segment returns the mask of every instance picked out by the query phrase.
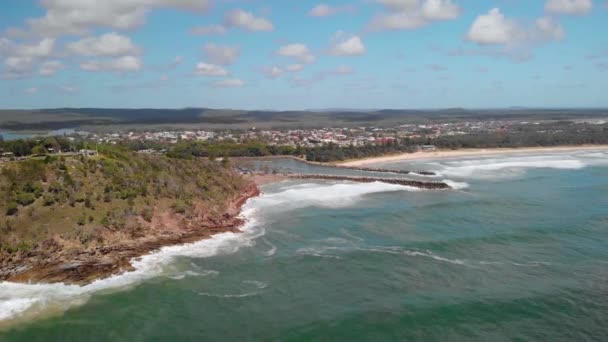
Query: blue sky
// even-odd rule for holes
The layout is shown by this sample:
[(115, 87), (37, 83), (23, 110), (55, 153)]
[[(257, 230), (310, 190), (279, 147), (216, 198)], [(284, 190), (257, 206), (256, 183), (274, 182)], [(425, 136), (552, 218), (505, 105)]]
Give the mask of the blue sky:
[(328, 0), (324, 2), (299, 0), (3, 0), (0, 14), (0, 108), (95, 107), (154, 107), (167, 108), (200, 107), (246, 109), (368, 108), (489, 108), (519, 106), (544, 107), (608, 107), (608, 0)]

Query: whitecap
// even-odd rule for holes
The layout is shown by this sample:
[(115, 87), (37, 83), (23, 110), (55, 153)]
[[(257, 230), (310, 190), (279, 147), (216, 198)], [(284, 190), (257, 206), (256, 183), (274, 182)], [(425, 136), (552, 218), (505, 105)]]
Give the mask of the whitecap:
[(276, 208), (281, 210), (301, 208), (311, 206), (335, 208), (346, 207), (352, 205), (361, 199), (365, 195), (376, 193), (403, 191), (418, 191), (419, 189), (412, 187), (380, 182), (366, 183), (353, 183), (349, 182), (339, 183), (321, 182), (323, 183), (306, 183), (291, 187), (286, 187), (275, 193), (266, 194), (260, 198), (256, 203), (261, 207), (268, 209)]
[(248, 297), (255, 296), (259, 294), (258, 292), (245, 293), (241, 294), (216, 294), (204, 292), (199, 292), (198, 295), (202, 296), (220, 298), (243, 298)]
[(453, 189), (458, 190), (464, 189), (469, 187), (469, 184), (465, 182), (458, 182), (447, 179), (442, 180), (442, 181)]
[[(83, 304), (95, 293), (125, 290), (144, 281), (161, 275), (165, 272), (165, 268), (177, 258), (183, 257), (198, 258), (205, 258), (220, 254), (228, 254), (236, 252), (242, 247), (253, 245), (253, 240), (265, 234), (264, 229), (257, 225), (255, 217), (255, 198), (249, 201), (244, 207), (242, 217), (246, 220), (246, 224), (241, 228), (242, 233), (227, 232), (215, 235), (207, 239), (188, 244), (164, 247), (154, 252), (132, 260), (134, 271), (124, 273), (95, 281), (87, 285), (81, 286), (58, 283), (52, 284), (25, 284), (6, 282), (0, 282), (0, 322), (25, 317), (31, 317), (42, 313), (49, 308), (61, 308), (66, 309)], [(197, 276), (216, 275), (217, 271), (186, 271), (183, 276)], [(173, 273), (172, 277), (179, 278), (183, 275)]]

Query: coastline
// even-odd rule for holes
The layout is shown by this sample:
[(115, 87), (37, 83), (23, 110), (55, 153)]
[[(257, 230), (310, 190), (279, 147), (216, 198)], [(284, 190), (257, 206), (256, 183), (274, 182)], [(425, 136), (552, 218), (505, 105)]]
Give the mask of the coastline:
[[(159, 230), (157, 226), (164, 222), (152, 222), (142, 238), (120, 240), (120, 243), (110, 243), (90, 249), (72, 249), (61, 246), (61, 242), (54, 239), (43, 242), (39, 249), (12, 257), (0, 263), (0, 281), (19, 283), (62, 283), (70, 285), (86, 285), (95, 281), (134, 270), (132, 262), (138, 258), (166, 246), (181, 245), (211, 238), (214, 235), (226, 232), (240, 232), (240, 228), (245, 222), (240, 216), (243, 205), (250, 199), (260, 195), (260, 191), (256, 182), (251, 182), (239, 195), (229, 200), (226, 212), (221, 219), (214, 219), (202, 218), (194, 221), (194, 225), (186, 227), (169, 227)], [(179, 218), (167, 214), (165, 218), (169, 222), (177, 223)]]
[(608, 145), (582, 145), (579, 146), (534, 147), (510, 148), (465, 149), (453, 150), (438, 150), (430, 152), (424, 152), (404, 153), (352, 160), (348, 160), (331, 164), (345, 167), (358, 167), (382, 163), (414, 160), (435, 159), (442, 159), (462, 157), (475, 156), (506, 155), (512, 155), (533, 153), (570, 152), (604, 149), (608, 150)]

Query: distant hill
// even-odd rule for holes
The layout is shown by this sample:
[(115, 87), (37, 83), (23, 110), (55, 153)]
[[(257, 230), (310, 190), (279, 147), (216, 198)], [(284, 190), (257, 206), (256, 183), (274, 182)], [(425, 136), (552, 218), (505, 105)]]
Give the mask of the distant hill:
[(166, 109), (143, 108), (139, 109), (101, 108), (65, 108), (30, 110), (0, 110), (0, 131), (43, 131), (67, 128), (75, 128), (93, 130), (153, 129), (170, 128), (211, 129), (245, 129), (253, 127), (264, 128), (309, 128), (330, 127), (383, 126), (389, 127), (400, 124), (458, 121), (503, 120), (559, 120), (608, 117), (608, 109), (529, 109), (516, 107), (507, 109), (476, 109), (452, 108), (431, 110), (413, 109), (388, 109), (374, 110), (334, 109), (307, 111), (292, 111), (242, 110), (200, 108)]

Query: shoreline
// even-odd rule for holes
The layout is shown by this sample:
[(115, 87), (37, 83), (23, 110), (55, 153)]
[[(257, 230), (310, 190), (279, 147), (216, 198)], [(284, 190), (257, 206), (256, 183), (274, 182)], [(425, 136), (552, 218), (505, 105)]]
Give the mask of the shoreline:
[(501, 148), (471, 149), (445, 150), (438, 150), (430, 152), (424, 152), (404, 153), (344, 161), (334, 163), (329, 165), (335, 165), (345, 167), (357, 167), (383, 163), (415, 160), (436, 159), (442, 159), (473, 156), (510, 155), (534, 153), (561, 152), (571, 152), (591, 150), (608, 150), (608, 145), (583, 145), (579, 146), (566, 146), (544, 147)]
[(58, 246), (57, 241), (52, 239), (42, 243), (40, 249), (13, 257), (0, 263), (0, 282), (49, 284), (56, 283), (61, 283), (69, 285), (87, 285), (95, 281), (135, 270), (132, 263), (138, 258), (167, 246), (181, 245), (209, 239), (215, 235), (226, 232), (241, 232), (240, 228), (246, 223), (241, 216), (243, 205), (250, 199), (261, 195), (257, 182), (251, 182), (240, 194), (229, 201), (228, 209), (220, 220), (199, 221), (197, 227), (168, 229), (160, 233), (150, 228), (149, 235), (140, 239), (132, 239), (119, 244), (109, 244), (90, 249), (66, 250)]

